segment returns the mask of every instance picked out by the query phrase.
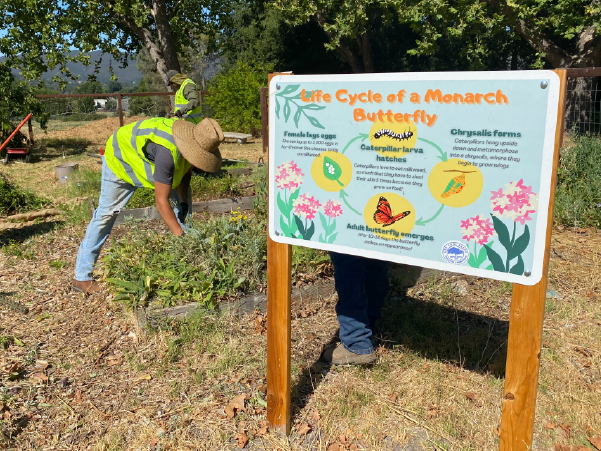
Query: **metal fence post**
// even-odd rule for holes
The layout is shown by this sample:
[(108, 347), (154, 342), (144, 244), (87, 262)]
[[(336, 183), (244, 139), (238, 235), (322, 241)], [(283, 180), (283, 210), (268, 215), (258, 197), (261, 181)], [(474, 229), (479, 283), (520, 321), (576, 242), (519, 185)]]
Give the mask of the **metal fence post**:
[(124, 124), (123, 112), (122, 105), (122, 94), (120, 93), (117, 94), (118, 109), (119, 115), (120, 126), (121, 128)]

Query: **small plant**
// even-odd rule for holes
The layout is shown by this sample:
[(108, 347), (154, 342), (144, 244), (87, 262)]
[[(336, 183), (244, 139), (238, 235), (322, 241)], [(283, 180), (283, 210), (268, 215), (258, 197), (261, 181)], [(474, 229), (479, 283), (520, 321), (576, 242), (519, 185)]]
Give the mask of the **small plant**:
[(145, 277), (133, 282), (112, 278), (107, 279), (107, 281), (115, 286), (116, 295), (113, 301), (122, 302), (129, 308), (132, 309), (147, 306), (148, 300), (153, 291), (153, 287), (152, 280), (150, 276)]
[(51, 204), (51, 201), (45, 198), (38, 196), (31, 192), (23, 190), (10, 181), (2, 174), (0, 174), (0, 216), (40, 209)]
[(60, 259), (54, 259), (56, 260), (51, 260), (48, 262), (49, 266), (58, 270), (62, 270), (64, 267), (68, 265), (68, 262)]
[(7, 256), (11, 256), (16, 257), (22, 259), (34, 259), (34, 254), (29, 248), (27, 244), (22, 244), (15, 240), (11, 239), (6, 246), (3, 247), (3, 251)]

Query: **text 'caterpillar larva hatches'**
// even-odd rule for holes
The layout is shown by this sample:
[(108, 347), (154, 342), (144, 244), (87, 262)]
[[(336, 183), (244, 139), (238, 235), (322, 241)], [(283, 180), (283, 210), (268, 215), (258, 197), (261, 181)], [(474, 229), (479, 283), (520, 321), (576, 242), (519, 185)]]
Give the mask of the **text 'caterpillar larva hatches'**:
[(413, 135), (413, 132), (409, 131), (398, 134), (388, 129), (382, 129), (375, 132), (374, 137), (375, 139), (379, 139), (383, 136), (387, 136), (393, 139), (400, 140), (398, 141), (406, 140), (410, 139)]

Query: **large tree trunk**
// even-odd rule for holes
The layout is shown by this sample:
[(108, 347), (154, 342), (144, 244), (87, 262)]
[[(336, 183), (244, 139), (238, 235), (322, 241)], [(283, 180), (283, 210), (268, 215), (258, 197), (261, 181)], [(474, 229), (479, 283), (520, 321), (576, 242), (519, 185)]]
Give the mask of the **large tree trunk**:
[(164, 58), (164, 62), (167, 70), (175, 70), (179, 72), (181, 71), (176, 49), (174, 42), (168, 17), (167, 16), (165, 4), (164, 0), (153, 0), (152, 5), (152, 14), (154, 18), (160, 44)]
[(371, 73), (375, 72), (372, 55), (371, 49), (371, 45), (369, 35), (366, 30), (363, 35), (357, 38), (360, 49), (361, 48), (363, 60), (363, 65), (366, 73)]

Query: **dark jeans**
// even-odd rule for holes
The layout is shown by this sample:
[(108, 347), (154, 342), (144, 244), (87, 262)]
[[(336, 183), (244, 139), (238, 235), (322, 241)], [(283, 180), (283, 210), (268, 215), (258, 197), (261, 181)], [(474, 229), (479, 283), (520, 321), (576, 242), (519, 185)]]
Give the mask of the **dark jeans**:
[(350, 255), (329, 252), (335, 271), (335, 285), (339, 298), (336, 308), (336, 312), (340, 327), (339, 337), (344, 346), (355, 354), (367, 354), (373, 352), (373, 346), (370, 339), (375, 321), (379, 318), (383, 303), (389, 287), (388, 274), (388, 262)]

